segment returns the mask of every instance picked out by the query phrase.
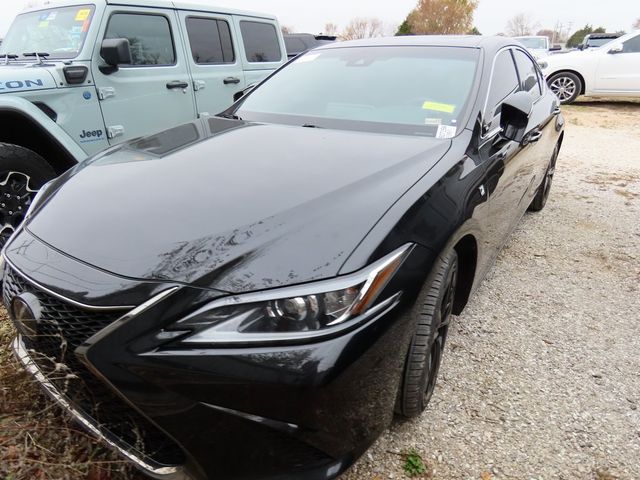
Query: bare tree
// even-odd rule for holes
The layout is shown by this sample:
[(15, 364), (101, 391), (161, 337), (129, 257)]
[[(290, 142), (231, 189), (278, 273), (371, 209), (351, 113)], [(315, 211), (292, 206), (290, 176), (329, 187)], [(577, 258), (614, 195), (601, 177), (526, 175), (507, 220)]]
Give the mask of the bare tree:
[(329, 36), (338, 36), (339, 34), (339, 29), (337, 24), (330, 22), (329, 22), (325, 24), (325, 25), (323, 34)]
[(471, 30), (473, 26), (473, 15), (478, 4), (478, 0), (419, 0), (417, 6), (409, 15), (407, 20), (411, 33), (416, 34), (465, 34)]
[(375, 18), (354, 18), (347, 26), (340, 36), (341, 40), (350, 40), (377, 37), (383, 36), (384, 32), (383, 22), (379, 19)]
[(548, 37), (549, 41), (550, 44), (554, 43), (556, 38), (556, 32), (550, 29), (541, 29), (543, 30), (539, 30), (536, 34), (538, 36), (544, 36)]
[(290, 34), (295, 33), (295, 27), (286, 25), (281, 25), (281, 30), (283, 34)]
[(521, 13), (511, 18), (507, 23), (506, 28), (506, 32), (508, 35), (513, 37), (518, 36), (524, 36), (531, 35), (537, 25), (527, 14)]

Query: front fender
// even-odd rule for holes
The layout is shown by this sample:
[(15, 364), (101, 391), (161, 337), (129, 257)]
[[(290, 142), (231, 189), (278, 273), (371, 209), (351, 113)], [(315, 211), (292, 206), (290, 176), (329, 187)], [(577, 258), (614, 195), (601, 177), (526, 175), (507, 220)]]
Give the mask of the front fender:
[(87, 156), (86, 152), (73, 140), (71, 136), (52, 120), (34, 104), (23, 98), (10, 95), (0, 95), (0, 117), (4, 111), (22, 115), (27, 120), (37, 125), (43, 132), (57, 143), (61, 149), (65, 150), (68, 155), (74, 159), (77, 163), (85, 159)]

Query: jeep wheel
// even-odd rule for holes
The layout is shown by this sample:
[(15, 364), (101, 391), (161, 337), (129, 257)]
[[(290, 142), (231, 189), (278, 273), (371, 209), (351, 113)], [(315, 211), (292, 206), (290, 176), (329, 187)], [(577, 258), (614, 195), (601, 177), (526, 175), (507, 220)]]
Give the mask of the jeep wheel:
[(569, 104), (574, 102), (581, 93), (583, 87), (582, 82), (578, 76), (570, 72), (562, 72), (555, 74), (549, 78), (548, 83), (549, 87), (558, 98), (562, 104)]
[(0, 249), (22, 221), (35, 195), (42, 185), (56, 176), (55, 172), (52, 168), (40, 155), (26, 148), (10, 144), (0, 143)]

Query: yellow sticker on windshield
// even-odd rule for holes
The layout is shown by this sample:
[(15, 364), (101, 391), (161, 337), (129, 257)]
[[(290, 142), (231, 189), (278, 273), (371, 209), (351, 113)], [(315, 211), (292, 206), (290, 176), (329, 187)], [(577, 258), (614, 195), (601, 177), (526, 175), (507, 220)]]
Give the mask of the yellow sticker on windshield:
[(428, 110), (442, 112), (452, 114), (455, 110), (456, 106), (451, 104), (439, 103), (437, 102), (425, 101), (422, 107), (423, 109)]
[(80, 9), (77, 13), (75, 17), (75, 21), (85, 21), (89, 16), (92, 10), (88, 9)]
[(47, 21), (40, 21), (38, 25), (38, 28), (47, 28), (49, 24), (49, 22)]

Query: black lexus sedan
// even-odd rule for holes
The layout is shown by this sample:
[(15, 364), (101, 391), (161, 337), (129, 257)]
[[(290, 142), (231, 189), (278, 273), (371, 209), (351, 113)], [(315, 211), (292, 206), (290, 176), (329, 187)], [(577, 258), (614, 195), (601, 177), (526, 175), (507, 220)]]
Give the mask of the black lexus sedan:
[(86, 161), (42, 189), (24, 222), (3, 250), (3, 298), (19, 334), (14, 343), (16, 355), (55, 400), (88, 429), (154, 478), (319, 480), (337, 477), (358, 458), (397, 415), (418, 417), (433, 394), (452, 316), (460, 313), (524, 212), (545, 207), (563, 137), (563, 120), (557, 99), (549, 90), (532, 56), (510, 39), (474, 37), (403, 37), (339, 43), (321, 47), (289, 63), (221, 114), (113, 148)]

